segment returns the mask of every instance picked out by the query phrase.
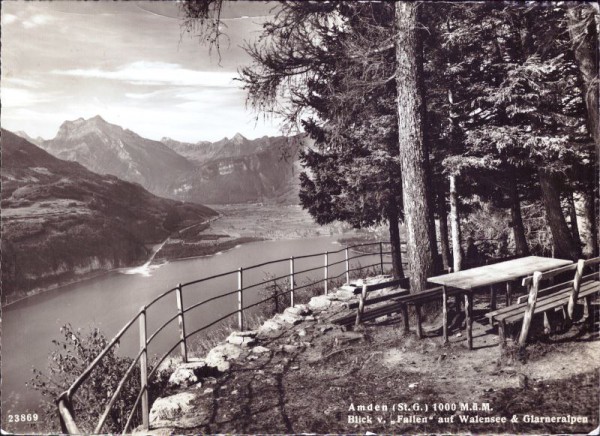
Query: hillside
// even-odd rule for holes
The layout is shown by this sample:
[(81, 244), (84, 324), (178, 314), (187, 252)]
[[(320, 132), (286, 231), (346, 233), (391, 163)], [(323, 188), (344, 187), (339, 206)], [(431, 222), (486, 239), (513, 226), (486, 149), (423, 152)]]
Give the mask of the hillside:
[(136, 184), (125, 182), (113, 176), (95, 174), (77, 163), (60, 160), (13, 133), (1, 130), (2, 160), (2, 301), (6, 302), (42, 287), (68, 281), (90, 272), (137, 264), (147, 258), (150, 245), (162, 241), (173, 231), (215, 216), (216, 212), (202, 205), (184, 203), (157, 197)]
[[(519, 354), (511, 338), (505, 348), (498, 346), (498, 334), (489, 324), (481, 307), (490, 304), (487, 295), (475, 297), (474, 349), (468, 349), (460, 321), (453, 325), (448, 344), (441, 337), (441, 310), (431, 306), (424, 308), (423, 338), (418, 338), (415, 315), (409, 315), (407, 332), (401, 315), (384, 316), (344, 332), (334, 320), (342, 316), (355, 315), (358, 299), (351, 289), (331, 289), (325, 296), (321, 286), (297, 292), (294, 305), (273, 316), (272, 306), (253, 319), (244, 333), (225, 326), (200, 342), (203, 347), (193, 353), (189, 363), (164, 366), (170, 381), (150, 407), (149, 431), (139, 430), (134, 434), (225, 434), (229, 433), (336, 434), (593, 434), (599, 423), (597, 396), (600, 347), (597, 315), (592, 328), (587, 321), (579, 320), (567, 331), (557, 329), (547, 336), (540, 319), (531, 335), (529, 348)], [(389, 288), (384, 293), (397, 291)]]
[(97, 115), (87, 120), (81, 119), (63, 122), (54, 140), (41, 141), (41, 147), (58, 158), (78, 162), (90, 170), (100, 174), (112, 174), (124, 180), (138, 183), (151, 192), (163, 197), (200, 203), (220, 204), (258, 202), (298, 204), (298, 149), (301, 141), (296, 137), (264, 137), (252, 140), (246, 138), (240, 134), (214, 142), (201, 141), (194, 144), (164, 138), (160, 141), (153, 141), (121, 127), (107, 122)]

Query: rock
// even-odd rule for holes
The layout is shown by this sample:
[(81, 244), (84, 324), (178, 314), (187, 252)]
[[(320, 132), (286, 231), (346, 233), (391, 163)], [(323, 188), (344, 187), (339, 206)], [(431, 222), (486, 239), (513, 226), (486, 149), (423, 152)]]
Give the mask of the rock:
[(347, 301), (355, 297), (354, 290), (353, 292), (354, 287), (351, 288), (353, 289), (346, 289), (343, 287), (335, 292), (329, 295), (329, 299), (332, 300), (332, 299), (342, 301)]
[(254, 330), (249, 330), (251, 331), (234, 331), (229, 335), (231, 336), (235, 336), (248, 337), (253, 338), (257, 336), (258, 332)]
[(262, 334), (267, 334), (276, 331), (280, 330), (282, 327), (282, 325), (271, 319), (270, 320), (266, 320), (263, 324), (259, 329), (259, 333)]
[(183, 392), (168, 397), (158, 398), (153, 404), (149, 416), (149, 423), (151, 428), (164, 427), (169, 425), (173, 425), (175, 420), (179, 424), (180, 419), (185, 416), (185, 415), (194, 411), (194, 404), (195, 395), (188, 392)]
[(233, 332), (235, 333), (230, 334), (226, 340), (229, 343), (234, 345), (245, 346), (245, 347), (253, 345), (256, 343), (256, 339), (254, 337), (248, 336), (242, 336), (234, 334), (237, 332)]
[(307, 305), (303, 304), (299, 304), (293, 307), (289, 307), (284, 310), (284, 313), (289, 313), (293, 315), (300, 316), (305, 316), (310, 314), (311, 312)]
[(303, 321), (303, 317), (289, 312), (284, 312), (284, 313), (277, 315), (274, 319), (278, 322), (288, 323), (289, 324), (296, 325), (302, 322)]
[(305, 321), (316, 321), (316, 318), (314, 316), (310, 315), (309, 315), (304, 318)]
[(209, 387), (210, 388), (206, 388), (203, 392), (203, 394), (208, 394), (213, 393), (214, 389)]
[(323, 333), (324, 333), (333, 329), (335, 327), (332, 325), (329, 324), (321, 326), (319, 330)]
[(230, 368), (230, 361), (238, 358), (241, 352), (240, 348), (228, 343), (219, 345), (210, 350), (205, 359), (206, 365), (215, 368), (221, 372), (227, 372)]
[(362, 287), (362, 283), (361, 285), (359, 285), (355, 283), (348, 283), (350, 284), (345, 284), (340, 287), (339, 290), (346, 291), (353, 293), (356, 288)]
[(334, 341), (336, 346), (343, 346), (351, 343), (360, 341), (364, 340), (365, 336), (363, 333), (349, 331), (341, 333), (337, 336), (336, 336)]
[(206, 373), (207, 365), (205, 361), (197, 361), (179, 365), (171, 375), (168, 381), (168, 387), (188, 387), (199, 382), (202, 373)]
[(307, 333), (305, 329), (300, 329), (298, 332), (298, 336), (303, 337), (304, 337), (308, 334)]
[(408, 388), (413, 389), (419, 386), (417, 385), (420, 383), (416, 382), (414, 383), (410, 383), (408, 386)]
[(269, 352), (271, 351), (267, 348), (259, 345), (252, 348), (251, 352), (257, 354), (271, 353)]
[(289, 369), (294, 370), (298, 370), (301, 368), (298, 366), (293, 366)]
[(332, 301), (326, 296), (315, 296), (317, 297), (312, 297), (309, 303), (309, 307), (313, 310), (324, 310), (330, 307), (332, 303)]
[(305, 347), (301, 345), (295, 345), (285, 344), (280, 347), (281, 351), (285, 352), (286, 353), (293, 353), (299, 351)]
[(523, 374), (519, 374), (518, 376), (519, 382), (519, 387), (523, 389), (526, 389), (529, 385), (529, 380), (527, 376)]

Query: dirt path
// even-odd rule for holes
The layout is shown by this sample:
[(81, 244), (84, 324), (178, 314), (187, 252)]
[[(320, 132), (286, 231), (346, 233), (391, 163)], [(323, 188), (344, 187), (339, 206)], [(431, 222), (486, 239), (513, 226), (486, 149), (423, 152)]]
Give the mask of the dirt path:
[[(413, 333), (402, 335), (399, 320), (392, 318), (354, 332), (344, 332), (329, 323), (339, 305), (293, 327), (258, 336), (259, 344), (271, 351), (258, 354), (245, 347), (228, 372), (218, 378), (208, 378), (186, 389), (193, 395), (187, 416), (180, 417), (170, 425), (154, 429), (154, 434), (219, 433), (363, 433), (367, 431), (382, 433), (437, 433), (441, 432), (518, 433), (588, 433), (598, 426), (598, 369), (600, 365), (600, 343), (597, 324), (594, 332), (578, 333), (581, 326), (575, 326), (569, 334), (535, 342), (528, 350), (527, 362), (520, 361), (509, 351), (503, 353), (497, 345), (497, 337), (481, 319), (474, 324), (475, 350), (466, 350), (464, 334), (453, 329), (450, 344), (443, 346), (439, 335), (431, 335), (419, 341)], [(586, 420), (588, 422), (526, 422), (537, 419)], [(481, 421), (500, 420), (504, 417), (507, 422), (460, 422), (469, 418)], [(515, 416), (518, 422), (509, 422)]]

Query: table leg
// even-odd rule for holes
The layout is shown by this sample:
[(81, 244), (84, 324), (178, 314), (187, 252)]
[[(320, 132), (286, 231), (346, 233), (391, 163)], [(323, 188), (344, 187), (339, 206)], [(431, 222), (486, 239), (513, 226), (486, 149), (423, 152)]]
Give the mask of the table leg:
[(471, 293), (467, 292), (465, 295), (465, 306), (466, 322), (467, 344), (468, 348), (472, 350), (472, 300), (473, 302)]
[(494, 285), (491, 285), (490, 288), (490, 298), (491, 302), (490, 303), (490, 307), (492, 311), (496, 310), (496, 290)]
[(509, 306), (512, 304), (512, 282), (510, 281), (506, 283), (506, 305)]
[(444, 344), (448, 343), (448, 323), (447, 302), (447, 290), (446, 286), (443, 286), (443, 302), (442, 300), (443, 308), (442, 306), (443, 312), (443, 342)]

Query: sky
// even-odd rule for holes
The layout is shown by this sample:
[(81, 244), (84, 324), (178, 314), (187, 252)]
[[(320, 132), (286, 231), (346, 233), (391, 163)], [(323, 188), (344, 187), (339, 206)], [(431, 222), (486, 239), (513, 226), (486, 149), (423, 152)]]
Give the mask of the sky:
[(76, 2), (72, 1), (32, 2), (2, 1), (1, 22), (2, 28), (0, 100), (2, 104), (1, 123), (3, 128), (13, 131), (23, 131), (33, 137), (53, 138), (63, 121), (100, 115), (107, 121), (129, 129), (147, 138), (158, 139), (165, 137), (191, 142), (203, 140), (214, 141), (240, 133), (249, 138), (281, 134), (277, 120), (267, 119), (246, 106), (246, 94), (235, 80), (239, 68), (250, 63), (250, 58), (242, 48), (244, 41), (253, 41), (258, 38), (262, 23), (272, 11), (273, 6), (260, 2), (234, 2), (225, 5), (222, 16), (228, 40), (222, 41), (221, 58), (188, 34), (182, 32), (178, 5), (172, 2), (107, 2)]

